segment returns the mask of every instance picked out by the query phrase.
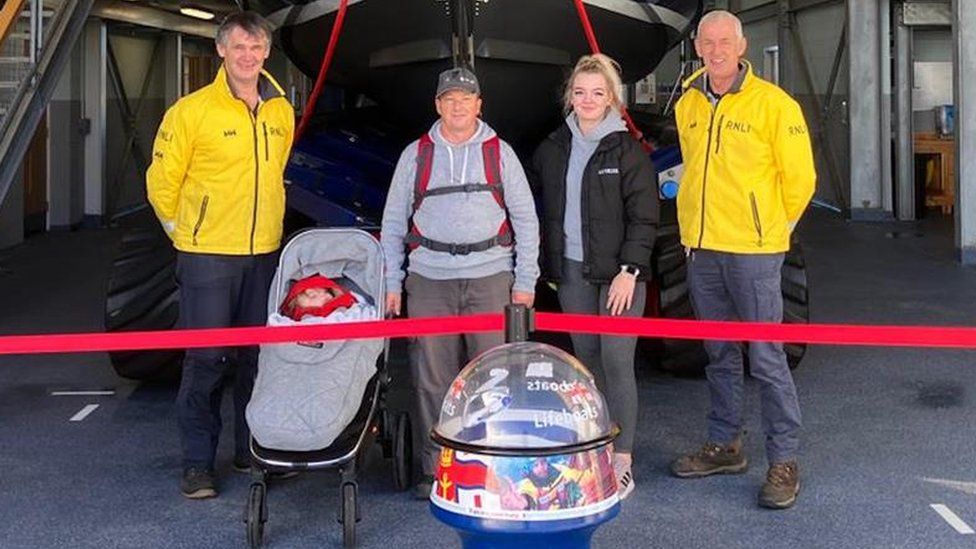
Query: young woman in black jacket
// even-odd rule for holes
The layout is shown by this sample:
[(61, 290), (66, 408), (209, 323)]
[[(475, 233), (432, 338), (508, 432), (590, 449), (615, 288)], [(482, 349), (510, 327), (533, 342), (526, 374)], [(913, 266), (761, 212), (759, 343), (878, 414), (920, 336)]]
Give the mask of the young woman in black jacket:
[[(642, 317), (659, 210), (655, 171), (648, 156), (628, 133), (621, 115), (621, 82), (616, 62), (602, 54), (581, 57), (567, 84), (564, 98), (567, 115), (564, 123), (541, 144), (532, 158), (537, 200), (541, 201), (542, 248), (541, 261), (545, 279), (557, 283), (560, 304), (564, 312)], [(571, 334), (576, 356), (592, 371), (608, 402), (612, 418), (623, 430), (615, 443), (614, 465), (622, 498), (633, 490), (632, 451), (638, 409), (634, 361), (636, 338)]]

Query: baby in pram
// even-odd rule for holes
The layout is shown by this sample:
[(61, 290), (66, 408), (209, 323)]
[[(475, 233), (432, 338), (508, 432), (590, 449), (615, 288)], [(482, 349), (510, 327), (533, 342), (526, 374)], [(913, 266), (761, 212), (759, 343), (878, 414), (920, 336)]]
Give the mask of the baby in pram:
[(342, 309), (348, 309), (358, 302), (355, 296), (330, 278), (318, 274), (294, 281), (281, 307), (281, 313), (296, 321), (300, 321), (307, 315), (326, 317), (333, 312)]
[[(376, 370), (376, 359), (383, 347), (382, 340), (327, 340), (261, 345), (258, 374), (246, 415), (253, 436), (260, 445), (267, 448), (290, 451), (310, 451), (327, 447), (352, 419), (358, 409), (368, 382)], [(291, 280), (290, 287), (283, 285), (274, 298), (268, 320), (269, 326), (285, 326), (353, 322), (379, 319), (380, 315), (369, 293), (364, 291), (350, 278), (340, 276), (333, 279), (317, 272), (309, 276)]]
[(294, 322), (313, 323), (332, 323), (376, 319), (375, 308), (362, 296), (346, 288), (334, 280), (320, 274), (316, 274), (293, 282), (279, 310), (278, 318), (271, 318), (269, 323), (273, 325), (290, 324), (284, 318)]

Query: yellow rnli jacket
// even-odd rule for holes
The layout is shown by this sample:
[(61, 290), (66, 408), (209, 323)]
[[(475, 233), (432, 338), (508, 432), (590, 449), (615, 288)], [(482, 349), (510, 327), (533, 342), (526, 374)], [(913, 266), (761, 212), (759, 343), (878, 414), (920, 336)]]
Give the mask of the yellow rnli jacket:
[(748, 254), (784, 252), (788, 250), (792, 226), (798, 221), (814, 193), (816, 176), (808, 128), (799, 105), (780, 88), (754, 75), (749, 64), (743, 60), (744, 68), (730, 90), (720, 98), (714, 108), (705, 93), (704, 69), (699, 70), (683, 82), (684, 92), (676, 107), (676, 119), (684, 165), (677, 201), (681, 241), (685, 247)]
[(280, 246), (285, 203), (283, 174), (292, 144), (294, 129), (294, 111), (281, 88), (268, 73), (262, 72), (258, 87), (261, 99), (255, 113), (231, 93), (223, 66), (212, 83), (181, 99), (166, 112), (154, 142), (152, 163), (147, 173), (147, 195), (159, 219), (177, 249), (185, 252), (233, 255), (251, 255), (272, 252)]

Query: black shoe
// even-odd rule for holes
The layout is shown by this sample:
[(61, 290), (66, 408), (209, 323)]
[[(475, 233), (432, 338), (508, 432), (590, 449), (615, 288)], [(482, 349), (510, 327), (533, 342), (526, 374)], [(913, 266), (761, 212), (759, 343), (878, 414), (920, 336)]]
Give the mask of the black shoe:
[(180, 484), (182, 495), (190, 499), (199, 499), (212, 498), (218, 495), (215, 486), (213, 473), (206, 469), (191, 467), (185, 470)]
[[(249, 457), (235, 457), (233, 463), (232, 467), (235, 472), (243, 474), (251, 474), (253, 460)], [(274, 472), (268, 474), (268, 478), (272, 480), (285, 480), (299, 476), (299, 471), (285, 471), (283, 472)]]
[(433, 487), (434, 479), (433, 475), (423, 475), (421, 479), (414, 487), (413, 494), (415, 499), (420, 500), (428, 500), (431, 496)]

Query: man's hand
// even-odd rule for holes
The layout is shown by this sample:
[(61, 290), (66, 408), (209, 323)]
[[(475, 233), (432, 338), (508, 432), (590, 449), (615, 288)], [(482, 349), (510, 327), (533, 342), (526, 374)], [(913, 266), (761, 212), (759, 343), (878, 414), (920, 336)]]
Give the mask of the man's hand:
[(517, 304), (522, 304), (529, 308), (533, 308), (535, 293), (531, 293), (519, 291), (512, 291), (512, 303)]
[(389, 292), (386, 295), (386, 312), (387, 316), (399, 316), (401, 312), (401, 293)]

